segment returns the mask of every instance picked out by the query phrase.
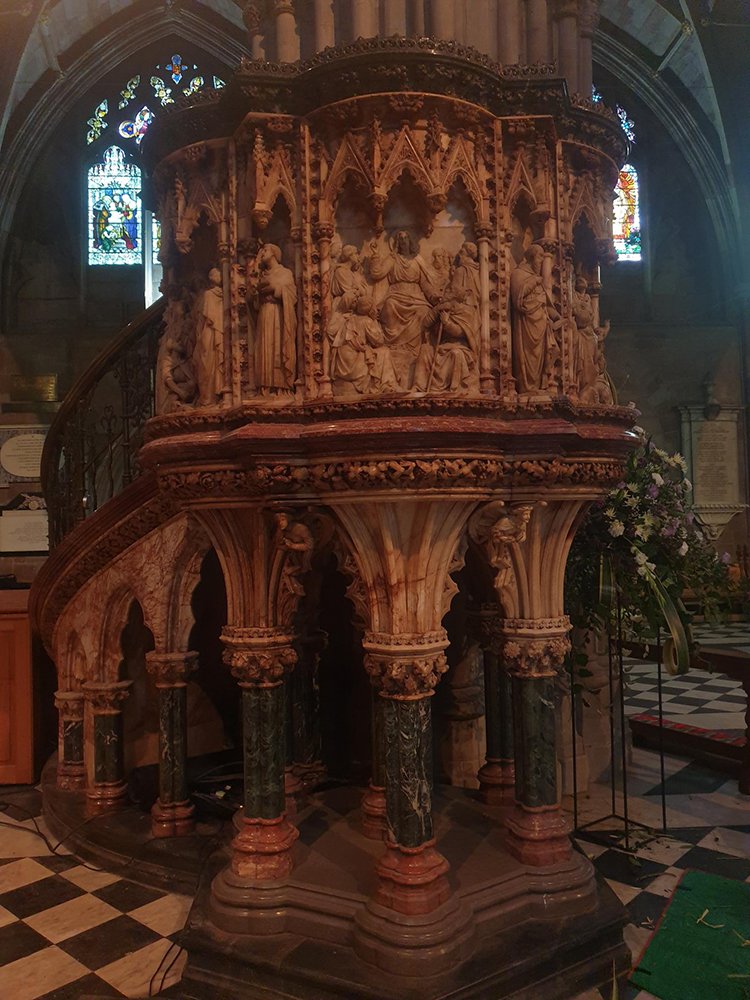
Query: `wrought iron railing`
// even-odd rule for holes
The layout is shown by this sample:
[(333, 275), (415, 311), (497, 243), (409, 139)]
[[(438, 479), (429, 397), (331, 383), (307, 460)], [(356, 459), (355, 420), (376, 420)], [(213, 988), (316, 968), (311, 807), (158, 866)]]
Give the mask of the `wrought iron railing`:
[(42, 484), (49, 511), (50, 548), (56, 546), (68, 532), (108, 500), (115, 496), (140, 474), (137, 457), (146, 420), (154, 414), (155, 371), (159, 337), (163, 327), (164, 299), (159, 299), (126, 327), (94, 361), (68, 392), (48, 432), (42, 459)]

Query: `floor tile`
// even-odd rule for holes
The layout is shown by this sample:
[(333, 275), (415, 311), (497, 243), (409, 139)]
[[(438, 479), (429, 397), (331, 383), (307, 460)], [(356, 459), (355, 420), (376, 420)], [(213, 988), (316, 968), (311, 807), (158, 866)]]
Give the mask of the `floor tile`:
[(12, 923), (18, 919), (14, 914), (2, 907), (0, 907), (0, 928)]
[(622, 904), (627, 905), (633, 899), (641, 893), (641, 888), (623, 883), (607, 878), (605, 880)]
[(51, 855), (51, 856), (39, 858), (39, 863), (51, 871), (58, 873), (62, 873), (76, 867), (82, 867), (80, 862), (72, 855)]
[(664, 872), (647, 882), (645, 887), (649, 894), (658, 895), (667, 899), (670, 898), (681, 878), (684, 873), (683, 869), (674, 867), (670, 867)]
[(142, 923), (154, 931), (164, 936), (170, 935), (183, 928), (192, 904), (192, 897), (174, 894), (169, 895), (133, 910), (129, 911), (128, 915)]
[[(696, 763), (690, 763), (674, 774), (670, 775), (664, 783), (664, 789), (667, 795), (690, 795), (703, 794), (716, 791), (728, 781), (725, 775)], [(661, 783), (644, 794), (649, 795), (661, 795)]]
[(695, 845), (708, 850), (718, 851), (724, 854), (745, 858), (750, 857), (750, 833), (723, 828), (714, 828)]
[[(49, 941), (31, 928), (26, 926), (23, 922), (15, 922), (0, 929), (0, 967), (7, 965), (32, 953), (40, 951), (48, 946)], [(5, 996), (1, 992), (0, 996)]]
[(100, 968), (115, 962), (131, 953), (138, 951), (159, 941), (161, 937), (144, 925), (125, 915), (121, 915), (104, 924), (71, 937), (61, 942), (60, 947), (94, 971), (98, 972)]
[(117, 882), (94, 891), (94, 895), (123, 912), (140, 907), (164, 896), (165, 893), (145, 887), (129, 881), (121, 879)]
[(106, 871), (96, 871), (91, 868), (81, 865), (75, 865), (62, 872), (63, 877), (75, 884), (80, 888), (90, 892), (112, 884), (120, 880), (119, 876), (110, 873)]
[(34, 953), (0, 968), (0, 996), (9, 1000), (34, 1000), (87, 974), (89, 970), (79, 962), (55, 946), (51, 946), (41, 951)]
[(81, 978), (77, 979), (65, 986), (55, 989), (39, 998), (39, 1000), (80, 1000), (84, 996), (108, 997), (113, 996), (125, 996), (118, 991), (114, 991), (112, 986), (93, 973), (89, 973)]
[(86, 894), (27, 917), (25, 922), (49, 941), (55, 944), (112, 920), (120, 916), (120, 911), (92, 895)]
[(0, 857), (26, 858), (40, 856), (48, 856), (52, 853), (47, 847), (44, 842), (36, 833), (23, 826), (13, 829), (0, 826)]
[(638, 927), (645, 927), (653, 932), (659, 919), (670, 901), (668, 897), (648, 891), (643, 891), (626, 904), (629, 920)]
[(600, 856), (596, 862), (596, 868), (604, 877), (642, 890), (651, 876), (655, 876), (665, 871), (668, 866), (647, 860), (642, 861), (634, 856), (621, 851), (609, 850)]
[(26, 918), (38, 912), (83, 895), (83, 891), (59, 875), (48, 875), (48, 877), (4, 894), (0, 896), (0, 904), (20, 918)]
[(14, 861), (0, 868), (0, 895), (49, 877), (50, 873), (49, 869), (30, 858)]
[(700, 847), (694, 847), (681, 858), (680, 865), (686, 869), (695, 869), (735, 879), (744, 880), (750, 877), (750, 859), (736, 856), (727, 855)]
[(623, 935), (626, 946), (630, 949), (633, 964), (637, 963), (651, 936), (652, 931), (647, 928), (639, 927), (631, 923), (625, 925)]
[(128, 997), (138, 997), (147, 996), (151, 990), (163, 989), (176, 982), (181, 978), (183, 969), (187, 959), (187, 953), (180, 950), (170, 942), (161, 939), (117, 961), (96, 971), (98, 975), (113, 986), (121, 990)]

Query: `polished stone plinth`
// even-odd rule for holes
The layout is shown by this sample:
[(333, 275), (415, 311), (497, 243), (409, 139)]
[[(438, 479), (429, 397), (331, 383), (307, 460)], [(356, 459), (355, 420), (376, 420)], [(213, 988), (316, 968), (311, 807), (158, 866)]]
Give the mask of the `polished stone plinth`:
[(611, 980), (612, 962), (620, 969), (628, 962), (622, 939), (624, 910), (606, 886), (596, 883), (589, 861), (575, 851), (568, 860), (546, 868), (523, 867), (506, 851), (497, 811), (458, 789), (445, 789), (435, 795), (435, 830), (440, 850), (450, 864), (451, 897), (436, 911), (411, 916), (394, 912), (372, 900), (377, 886), (376, 865), (384, 846), (362, 836), (358, 789), (338, 788), (314, 796), (298, 817), (299, 840), (294, 846), (294, 870), (287, 882), (250, 887), (221, 876), (227, 858), (215, 857), (205, 870), (183, 943), (190, 956), (183, 986), (187, 997), (202, 997), (209, 983), (215, 997), (367, 998), (373, 1000), (432, 1000), (453, 997), (567, 1000), (581, 990)]

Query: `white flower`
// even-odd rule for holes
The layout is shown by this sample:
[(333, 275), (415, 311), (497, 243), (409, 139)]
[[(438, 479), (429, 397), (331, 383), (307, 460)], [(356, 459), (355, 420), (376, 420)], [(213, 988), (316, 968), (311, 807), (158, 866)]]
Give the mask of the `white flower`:
[(675, 465), (681, 469), (683, 473), (687, 473), (687, 463), (685, 458), (679, 453), (675, 453), (672, 457)]
[(610, 519), (614, 519), (615, 515), (615, 513), (614, 508), (610, 506), (610, 507), (606, 508), (604, 512), (606, 516)]
[(645, 577), (647, 574), (646, 566), (642, 565), (637, 567), (637, 572), (639, 576)]
[(655, 484), (660, 487), (664, 485), (664, 480), (662, 476), (658, 473), (652, 473), (652, 478)]
[(627, 507), (632, 508), (636, 507), (639, 501), (637, 496), (632, 495), (624, 498), (624, 503)]
[(615, 519), (609, 528), (609, 533), (614, 537), (618, 537), (624, 534), (625, 527), (622, 521), (616, 520)]
[(643, 524), (636, 527), (635, 531), (635, 535), (645, 541), (651, 536), (652, 532), (651, 528), (647, 524)]
[(640, 567), (646, 564), (648, 560), (646, 554), (639, 550), (634, 550), (634, 557), (636, 562)]
[(679, 556), (684, 556), (687, 554), (689, 546), (688, 546), (687, 542), (683, 542), (678, 551)]
[(626, 484), (626, 490), (631, 493), (638, 493), (638, 487), (636, 483), (630, 482)]

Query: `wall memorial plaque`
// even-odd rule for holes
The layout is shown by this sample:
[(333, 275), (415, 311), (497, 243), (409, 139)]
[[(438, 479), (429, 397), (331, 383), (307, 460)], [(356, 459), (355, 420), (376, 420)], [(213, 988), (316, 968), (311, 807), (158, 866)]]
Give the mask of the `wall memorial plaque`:
[(28, 553), (47, 552), (49, 548), (48, 535), (48, 519), (46, 510), (4, 510), (0, 516), (0, 553)]
[(688, 474), (693, 484), (693, 501), (695, 510), (711, 535), (716, 538), (736, 513), (744, 509), (744, 497), (741, 487), (739, 430), (738, 419), (740, 408), (735, 406), (722, 406), (717, 414), (707, 417), (703, 406), (681, 407), (682, 425), (682, 446), (688, 465)]
[(12, 483), (26, 481), (38, 481), (40, 476), (41, 459), (47, 426), (29, 425), (0, 427), (0, 487), (6, 487)]

